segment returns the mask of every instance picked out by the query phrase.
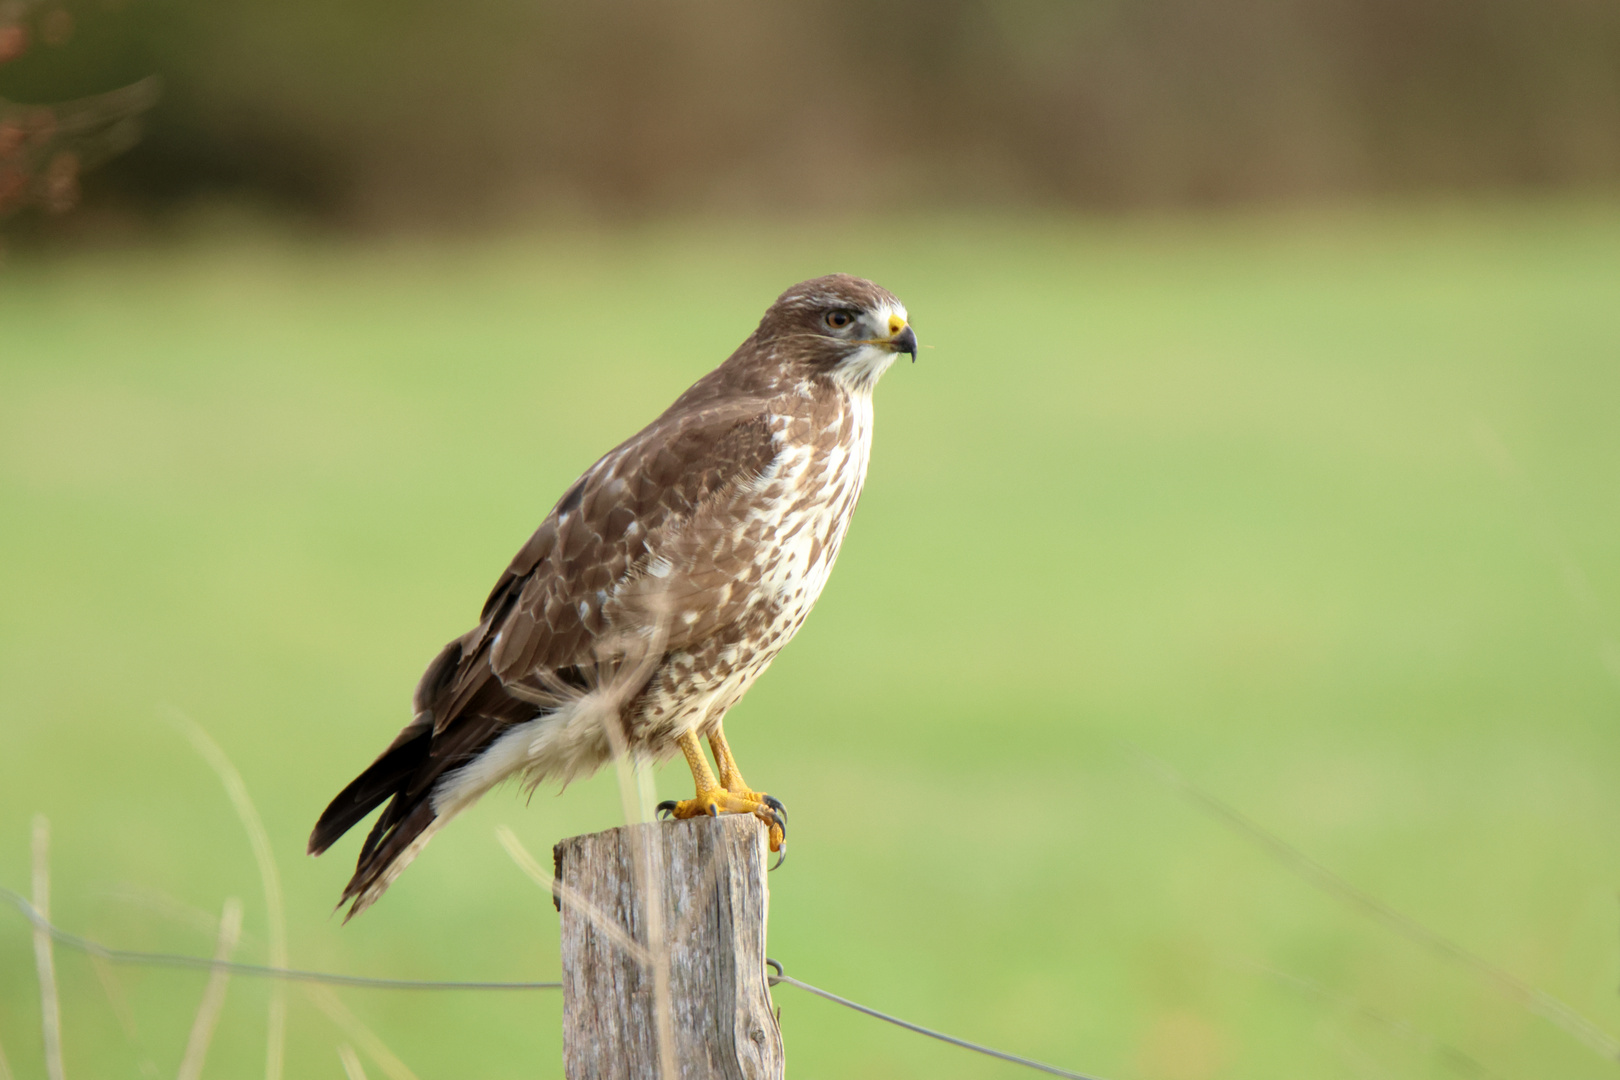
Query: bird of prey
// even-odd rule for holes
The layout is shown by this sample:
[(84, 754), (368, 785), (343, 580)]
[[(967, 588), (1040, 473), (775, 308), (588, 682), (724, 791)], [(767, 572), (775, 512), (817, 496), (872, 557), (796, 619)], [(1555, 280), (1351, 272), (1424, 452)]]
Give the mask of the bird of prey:
[[(381, 804), (387, 804), (366, 839), (338, 906), (350, 901), (349, 919), (375, 901), (441, 826), (506, 777), (565, 783), (593, 772), (619, 752), (660, 761), (682, 752), (695, 781), (695, 797), (659, 806), (679, 819), (714, 813), (752, 813), (768, 824), (771, 850), (785, 850), (785, 814), (779, 801), (745, 784), (722, 730), (724, 716), (802, 625), (827, 581), (867, 473), (873, 428), (872, 390), (900, 352), (916, 360), (917, 340), (901, 301), (870, 281), (835, 273), (784, 291), (737, 350), (647, 426), (597, 461), (569, 488), (494, 585), (475, 628), (449, 643), (428, 666), (414, 693), (413, 717), (385, 751), (330, 803), (312, 832), (308, 851), (318, 855)], [(699, 739), (706, 739), (716, 762), (711, 772)]]

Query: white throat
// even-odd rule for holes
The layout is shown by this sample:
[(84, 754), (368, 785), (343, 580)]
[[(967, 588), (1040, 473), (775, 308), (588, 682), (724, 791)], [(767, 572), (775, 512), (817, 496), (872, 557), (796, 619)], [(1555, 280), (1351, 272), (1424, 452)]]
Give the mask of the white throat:
[(852, 395), (870, 395), (878, 380), (894, 361), (898, 354), (885, 347), (874, 345), (862, 345), (832, 369), (831, 377), (839, 386)]

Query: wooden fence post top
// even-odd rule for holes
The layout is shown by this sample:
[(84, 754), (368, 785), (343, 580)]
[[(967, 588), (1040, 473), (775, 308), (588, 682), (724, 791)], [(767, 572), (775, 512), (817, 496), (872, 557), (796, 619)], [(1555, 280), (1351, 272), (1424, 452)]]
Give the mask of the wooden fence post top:
[[(567, 1080), (779, 1080), (783, 1074), (783, 1048), (770, 998), (765, 961), (768, 892), (766, 826), (748, 814), (716, 817), (633, 825), (563, 840), (554, 847), (564, 989), (564, 1061)], [(661, 1051), (673, 1065), (672, 1074), (660, 1072)], [(645, 902), (649, 895), (659, 900), (655, 908)]]

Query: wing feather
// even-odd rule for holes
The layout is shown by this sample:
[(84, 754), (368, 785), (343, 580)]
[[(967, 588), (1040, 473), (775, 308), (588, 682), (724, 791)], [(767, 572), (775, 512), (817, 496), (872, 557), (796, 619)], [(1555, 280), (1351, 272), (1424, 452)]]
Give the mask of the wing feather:
[[(442, 777), (472, 761), (512, 727), (536, 717), (547, 694), (564, 685), (586, 689), (603, 659), (597, 648), (607, 635), (647, 632), (666, 609), (648, 601), (653, 596), (699, 605), (704, 592), (724, 587), (730, 569), (694, 557), (693, 537), (736, 526), (740, 490), (769, 470), (778, 453), (765, 400), (745, 399), (716, 404), (683, 398), (660, 418), (594, 464), (573, 484), (504, 570), (481, 610), (480, 625), (445, 646), (424, 673), (413, 696), (414, 718), (391, 747), (328, 807), (310, 838), (311, 851), (322, 851), (384, 801), (390, 803), (371, 830), (343, 899), (353, 901), (348, 917), (370, 905), (438, 825), (432, 794)], [(699, 624), (672, 626), (660, 641), (671, 648), (714, 625), (715, 613), (709, 610)], [(636, 587), (655, 578), (658, 588)]]
[[(653, 560), (673, 547), (677, 538), (696, 529), (715, 527), (704, 516), (735, 487), (766, 472), (779, 451), (770, 433), (764, 401), (753, 401), (663, 418), (597, 462), (559, 504), (506, 572), (486, 607), (489, 670), (507, 684), (533, 675), (591, 665), (596, 659), (593, 649), (606, 631), (631, 632), (647, 628), (636, 623), (649, 613), (612, 603), (628, 583), (647, 574)], [(699, 583), (701, 568), (691, 566), (692, 580), (683, 575), (663, 586), (673, 595), (688, 595)]]

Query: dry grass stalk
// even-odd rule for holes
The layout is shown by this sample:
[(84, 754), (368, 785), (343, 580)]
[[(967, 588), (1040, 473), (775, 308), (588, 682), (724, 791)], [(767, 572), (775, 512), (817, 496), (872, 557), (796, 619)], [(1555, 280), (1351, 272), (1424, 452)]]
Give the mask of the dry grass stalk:
[(116, 979), (110, 963), (104, 957), (90, 952), (87, 957), (101, 985), (121, 1029), (133, 1045), (139, 1038), (133, 1014), (128, 1001)]
[(0, 1080), (14, 1080), (14, 1076), (10, 1067), (2, 1046), (0, 1046)]
[[(418, 1080), (414, 1073), (389, 1049), (383, 1041), (345, 1007), (338, 998), (323, 986), (305, 983), (300, 985), (308, 1000), (367, 1054), (391, 1080)], [(182, 903), (156, 890), (135, 886), (122, 886), (113, 894), (119, 899), (141, 905), (174, 922), (196, 928), (210, 934), (217, 933), (218, 920), (212, 914)]]
[[(660, 1074), (663, 1080), (676, 1080), (680, 1075), (675, 1049), (671, 987), (671, 950), (664, 922), (667, 878), (663, 861), (663, 847), (651, 839), (648, 828), (634, 828), (632, 843), (637, 849), (647, 924), (648, 947), (653, 959), (655, 1014), (657, 1022), (660, 1053)], [(651, 821), (655, 794), (651, 770), (643, 757), (633, 756), (633, 775), (636, 785), (640, 815), (637, 824)], [(624, 770), (620, 770), (620, 785), (625, 782)]]
[(670, 951), (664, 928), (664, 871), (661, 851), (656, 843), (649, 842), (645, 829), (639, 827), (652, 821), (651, 778), (645, 762), (628, 747), (621, 727), (614, 720), (604, 716), (603, 725), (613, 749), (614, 761), (632, 849), (636, 893), (642, 898), (647, 941), (643, 963), (651, 966), (653, 973), (654, 1011), (659, 1047), (659, 1072), (661, 1080), (673, 1080), (680, 1075), (675, 1054), (671, 997)]
[(337, 1051), (346, 1076), (348, 1080), (367, 1080), (362, 1064), (352, 1046), (345, 1043), (339, 1045)]
[(1397, 1018), (1365, 1004), (1355, 997), (1340, 993), (1315, 980), (1278, 969), (1266, 964), (1240, 957), (1233, 957), (1228, 961), (1231, 966), (1266, 978), (1295, 992), (1329, 1006), (1343, 1020), (1358, 1019), (1366, 1022), (1434, 1057), (1461, 1074), (1478, 1078), (1499, 1078), (1500, 1074), (1495, 1073), (1471, 1055), (1417, 1027), (1407, 1020)]
[(664, 924), (662, 849), (635, 826), (653, 821), (654, 790), (647, 760), (630, 746), (623, 716), (647, 684), (663, 658), (668, 640), (668, 612), (673, 609), (667, 598), (649, 594), (646, 600), (649, 610), (659, 612), (657, 625), (647, 634), (627, 633), (599, 643), (592, 687), (582, 693), (576, 686), (549, 685), (535, 695), (534, 704), (553, 707), (566, 700), (589, 702), (611, 750), (631, 846), (635, 893), (644, 899), (645, 951), (653, 973), (653, 992), (660, 1058), (659, 1073), (666, 1080), (678, 1078), (670, 994), (670, 958)]
[[(242, 779), (227, 755), (201, 726), (176, 710), (169, 710), (169, 719), (189, 740), (220, 780), (249, 839), (260, 876), (268, 919), (268, 956), (271, 967), (289, 967), (285, 915), (279, 872), (265, 828)], [(270, 989), (267, 1021), (266, 1080), (281, 1080), (283, 1071), (286, 1018), (286, 988), (277, 982)]]
[[(88, 958), (114, 1014), (130, 1045), (139, 1057), (137, 1066), (143, 1076), (154, 1077), (159, 1075), (156, 1065), (144, 1052), (132, 1010), (113, 969), (112, 965), (102, 956), (89, 952)], [(6, 1080), (1, 1073), (0, 1080)]]
[[(224, 1003), (230, 973), (221, 966), (211, 973), (190, 1032), (185, 1052), (177, 1076), (179, 1080), (196, 1080), (200, 1077), (212, 1035)], [(240, 938), (242, 923), (242, 906), (239, 899), (232, 897), (224, 903), (213, 960), (220, 965), (231, 959)]]
[[(52, 940), (48, 931), (36, 923), (33, 935), (37, 971), (41, 997), (42, 1029), (46, 1070), (49, 1080), (64, 1080), (62, 1053), (60, 1008)], [(49, 842), (50, 832), (48, 820), (42, 813), (33, 818), (32, 837), (32, 905), (43, 920), (50, 920)]]
[(650, 962), (651, 956), (647, 949), (634, 940), (626, 930), (605, 913), (543, 869), (510, 828), (503, 825), (496, 828), (496, 836), (515, 863), (540, 886), (550, 892), (562, 902), (583, 912), (598, 931), (639, 962), (644, 964)]
[[(636, 892), (643, 898), (647, 945), (653, 976), (654, 1010), (659, 1046), (659, 1069), (661, 1080), (675, 1080), (680, 1074), (675, 1053), (671, 996), (670, 952), (664, 926), (665, 877), (660, 846), (649, 841), (645, 829), (634, 827), (653, 821), (654, 790), (651, 774), (645, 759), (630, 747), (621, 718), (622, 708), (603, 709), (599, 720), (611, 748), (630, 843), (633, 849)], [(608, 698), (627, 705), (641, 689), (663, 655), (668, 629), (662, 624), (649, 639), (640, 643), (635, 656), (628, 652), (617, 673), (618, 684)]]
[(631, 750), (616, 719), (603, 715), (603, 725), (613, 749), (614, 762), (632, 850), (636, 892), (643, 898), (647, 943), (644, 952), (653, 972), (654, 1013), (658, 1034), (660, 1078), (672, 1080), (680, 1075), (675, 1055), (671, 996), (670, 953), (664, 927), (664, 871), (661, 851), (657, 844), (649, 842), (644, 829), (637, 827), (652, 822), (651, 775), (643, 759)]
[[(215, 914), (182, 902), (156, 888), (142, 884), (125, 882), (119, 884), (107, 892), (109, 898), (119, 903), (137, 906), (174, 924), (202, 933), (211, 939), (217, 936), (218, 920)], [(244, 943), (253, 944), (254, 936), (244, 930)]]
[(351, 1013), (333, 993), (324, 986), (305, 983), (301, 988), (310, 1001), (357, 1044), (391, 1080), (419, 1080), (416, 1076), (367, 1026)]
[(1610, 1062), (1620, 1060), (1620, 1040), (1561, 1000), (1468, 950), (1417, 920), (1399, 912), (1309, 856), (1234, 807), (1192, 782), (1169, 764), (1126, 742), (1124, 746), (1140, 765), (1228, 830), (1255, 844), (1283, 868), (1323, 892), (1356, 909), (1407, 940), (1422, 947), (1441, 960), (1469, 971), (1477, 980), (1491, 986), (1532, 1013), (1545, 1018)]

